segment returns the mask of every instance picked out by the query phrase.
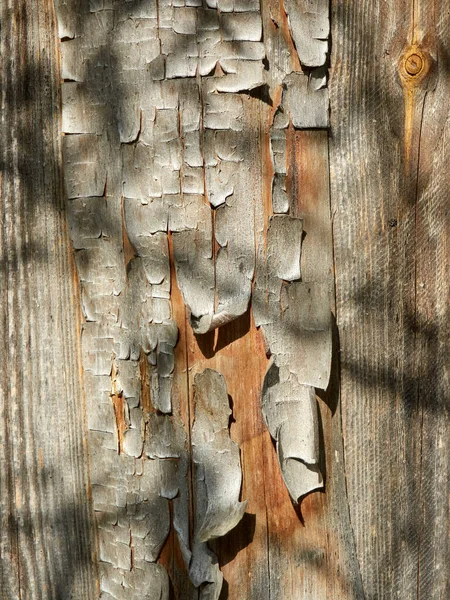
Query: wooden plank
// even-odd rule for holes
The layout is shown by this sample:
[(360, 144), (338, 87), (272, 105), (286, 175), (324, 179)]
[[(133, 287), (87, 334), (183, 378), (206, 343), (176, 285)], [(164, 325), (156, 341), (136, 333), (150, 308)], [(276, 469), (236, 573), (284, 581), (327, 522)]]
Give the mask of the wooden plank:
[[(167, 598), (170, 586), (163, 563), (185, 593), (204, 598), (220, 594), (220, 570), (210, 567), (215, 560), (195, 538), (196, 492), (196, 469), (192, 468), (191, 420), (195, 410), (188, 401), (193, 379), (187, 375), (179, 340), (176, 354), (177, 327), (184, 332), (186, 323), (176, 290), (171, 303), (171, 286), (174, 267), (192, 327), (203, 332), (244, 314), (249, 304), (254, 267), (254, 174), (260, 171), (250, 151), (253, 129), (242, 132), (244, 119), (249, 126), (249, 107), (258, 104), (237, 94), (263, 84), (263, 55), (261, 20), (257, 5), (221, 13), (212, 8), (172, 6), (172, 2), (146, 3), (58, 3), (63, 74), (76, 81), (63, 83), (64, 172), (70, 212), (70, 231), (75, 248), (85, 320), (83, 327), (83, 364), (90, 402), (87, 411), (90, 447), (94, 465), (92, 478), (99, 539), (102, 598), (140, 597), (148, 586)], [(181, 553), (197, 592), (188, 585), (176, 561)]]
[(1, 596), (8, 599), (33, 598), (51, 599), (66, 597), (93, 599), (98, 596), (95, 566), (95, 534), (89, 494), (84, 397), (81, 374), (79, 293), (67, 230), (61, 174), (61, 152), (59, 116), (60, 90), (54, 9), (52, 1), (3, 1), (1, 8), (1, 68), (2, 112), (0, 143), (2, 158), (0, 237), (1, 252), (0, 353), (1, 357), (0, 510)]
[[(207, 367), (217, 369), (225, 377), (233, 409), (231, 432), (232, 439), (240, 446), (243, 475), (241, 498), (248, 502), (245, 516), (241, 524), (226, 536), (210, 544), (217, 554), (225, 580), (225, 597), (234, 598), (243, 593), (248, 599), (259, 597), (269, 589), (269, 567), (267, 553), (267, 520), (265, 449), (272, 451), (270, 437), (264, 428), (260, 407), (260, 390), (266, 362), (261, 337), (253, 326), (249, 331), (249, 320), (247, 316), (222, 327), (214, 337), (214, 331), (198, 338), (188, 329), (188, 354), (190, 379)], [(216, 343), (217, 352), (213, 351)]]
[[(243, 594), (250, 599), (266, 594), (270, 586), (270, 576), (267, 552), (267, 509), (265, 501), (265, 447), (272, 449), (270, 437), (264, 429), (260, 407), (260, 391), (266, 363), (261, 336), (250, 322), (249, 312), (216, 330), (202, 335), (195, 335), (189, 323), (186, 329), (186, 344), (189, 381), (206, 368), (213, 368), (224, 376), (233, 411), (230, 431), (231, 437), (240, 447), (243, 478), (241, 499), (248, 502), (245, 517), (231, 532), (209, 544), (217, 555), (224, 578), (221, 598), (236, 598)], [(247, 189), (246, 200), (252, 208), (255, 221), (260, 217), (255, 209), (261, 197), (260, 176), (258, 123), (254, 123), (255, 129), (245, 129), (249, 150), (252, 185)], [(248, 128), (252, 114), (259, 110), (259, 100), (249, 97), (246, 102), (246, 124)], [(195, 410), (193, 390), (190, 384), (189, 389), (191, 419)]]
[[(334, 358), (330, 383), (326, 393), (321, 392), (318, 407), (320, 411), (320, 467), (324, 475), (325, 493), (315, 492), (303, 499), (301, 506), (302, 521), (295, 510), (282, 482), (273, 448), (267, 451), (266, 465), (267, 479), (274, 483), (266, 488), (270, 576), (270, 598), (362, 598), (362, 589), (349, 520), (349, 510), (344, 479), (341, 422), (338, 400), (337, 346), (334, 341)], [(266, 47), (268, 54), (270, 88), (273, 104), (263, 120), (263, 173), (264, 223), (266, 228), (272, 209), (270, 198), (273, 190), (271, 178), (274, 171), (285, 177), (284, 187), (288, 202), (288, 210), (293, 216), (302, 218), (305, 232), (302, 249), (301, 266), (302, 280), (306, 282), (322, 282), (328, 289), (330, 311), (334, 304), (333, 268), (331, 236), (330, 201), (328, 175), (328, 133), (324, 131), (297, 131), (291, 123), (286, 130), (284, 151), (278, 144), (279, 157), (272, 170), (264, 151), (270, 146), (269, 131), (275, 127), (274, 112), (283, 99), (281, 83), (286, 74), (301, 69), (292, 41), (286, 17), (278, 2), (263, 3), (263, 14)], [(321, 116), (321, 123), (326, 127), (327, 119)], [(275, 148), (272, 141), (272, 158)]]
[[(85, 384), (90, 400), (86, 418), (91, 437), (103, 598), (140, 597), (150, 585), (160, 597), (215, 598), (219, 588), (196, 576), (192, 586), (196, 496), (190, 430), (196, 409), (193, 390), (194, 375), (209, 366), (222, 373), (233, 402), (232, 439), (240, 445), (247, 514), (234, 530), (213, 544), (227, 580), (221, 596), (282, 599), (361, 598), (380, 597), (398, 590), (414, 596), (414, 575), (422, 596), (438, 597), (446, 585), (438, 569), (448, 555), (445, 545), (437, 549), (431, 533), (438, 515), (443, 524), (447, 505), (437, 500), (428, 471), (443, 479), (448, 457), (442, 448), (445, 427), (441, 415), (422, 399), (443, 391), (446, 298), (444, 196), (449, 187), (442, 174), (448, 155), (448, 139), (440, 134), (448, 93), (443, 47), (447, 21), (418, 3), (398, 2), (380, 9), (376, 28), (367, 2), (357, 9), (338, 7), (335, 27), (342, 40), (335, 66), (336, 76), (335, 113), (349, 106), (351, 128), (335, 121), (332, 177), (337, 219), (338, 305), (343, 341), (345, 464), (334, 366), (330, 388), (318, 401), (321, 460), (326, 492), (308, 495), (302, 504), (303, 526), (286, 489), (278, 459), (261, 417), (260, 393), (267, 362), (263, 340), (247, 308), (253, 284), (256, 247), (276, 254), (279, 237), (265, 236), (270, 224), (303, 219), (304, 238), (300, 282), (298, 238), (276, 264), (277, 283), (291, 280), (290, 291), (320, 286), (320, 312), (329, 316), (333, 295), (327, 132), (303, 130), (328, 126), (327, 78), (325, 69), (309, 69), (326, 61), (328, 16), (325, 0), (318, 3), (320, 15), (300, 14), (308, 3), (277, 2), (249, 3), (210, 0), (206, 9), (195, 0), (188, 7), (160, 3), (58, 2), (62, 59), (62, 87), (66, 182), (70, 208), (69, 224), (82, 285)], [(16, 439), (29, 449), (42, 438), (50, 449), (53, 441), (29, 428), (31, 419), (18, 413), (8, 421), (18, 427), (8, 439), (15, 459), (4, 458), (10, 487), (25, 453), (16, 449)], [(10, 535), (9, 561), (27, 569), (31, 596), (48, 577), (49, 598), (58, 594), (56, 576), (44, 574), (21, 530), (19, 540), (23, 559), (14, 558), (15, 535)], [(386, 41), (382, 86), (358, 56), (363, 46), (365, 59), (378, 57), (381, 41)], [(6, 268), (8, 290), (26, 289), (25, 270)], [(9, 318), (10, 331), (35, 340), (36, 324)], [(312, 384), (325, 386), (329, 367), (329, 343), (320, 382), (301, 371), (314, 405)], [(27, 354), (26, 343), (4, 346), (5, 364)], [(5, 205), (4, 232), (21, 231), (22, 221)], [(86, 568), (73, 585), (90, 590), (93, 579), (86, 554)], [(87, 512), (87, 479), (79, 472), (78, 500)], [(302, 59), (310, 49), (303, 26), (309, 19), (316, 58)], [(22, 370), (41, 382), (48, 376), (42, 364), (38, 373), (25, 362)], [(35, 148), (42, 148), (38, 118), (30, 129)], [(43, 218), (36, 212), (24, 229), (29, 237)], [(416, 466), (421, 475), (416, 481), (404, 470), (402, 460)], [(19, 581), (10, 567), (7, 584), (18, 594)], [(17, 372), (17, 389), (34, 394)], [(44, 305), (52, 300), (40, 289), (33, 295)], [(5, 305), (18, 311), (14, 295), (6, 293)], [(353, 86), (351, 57), (362, 78)], [(53, 118), (46, 140), (56, 139), (57, 129)], [(355, 138), (358, 149), (363, 172), (355, 168)], [(279, 341), (271, 339), (271, 353), (281, 354)], [(27, 266), (27, 282), (39, 280), (32, 268)], [(83, 442), (83, 425), (69, 434)], [(348, 295), (357, 285), (359, 297), (352, 305)], [(316, 464), (317, 433), (310, 440)], [(4, 132), (6, 152), (16, 148)], [(371, 395), (386, 402), (383, 408), (371, 403)], [(408, 503), (411, 496), (421, 509), (416, 514)], [(93, 534), (92, 522), (86, 521), (85, 537)], [(299, 323), (306, 317), (293, 301)], [(11, 19), (21, 32), (25, 19)], [(411, 25), (401, 23), (411, 7)], [(57, 335), (47, 317), (45, 331)], [(392, 458), (384, 446), (388, 440), (395, 453)], [(17, 243), (19, 257), (30, 253)], [(363, 437), (367, 418), (373, 428)], [(437, 524), (435, 536), (443, 535), (443, 525)], [(390, 316), (399, 305), (397, 324)], [(66, 286), (57, 297), (73, 293)], [(81, 411), (70, 422), (81, 423)], [(22, 497), (30, 491), (22, 481)], [(368, 151), (363, 140), (374, 141)]]
[[(305, 597), (324, 598), (360, 598), (362, 591), (348, 516), (348, 504), (346, 495), (342, 456), (342, 434), (338, 402), (337, 361), (334, 359), (330, 384), (326, 393), (319, 392), (318, 405), (320, 417), (320, 467), (324, 475), (326, 493), (316, 492), (304, 497), (301, 506), (301, 521), (281, 483), (268, 487), (268, 520), (271, 573), (271, 586), (270, 597), (299, 599)], [(331, 230), (328, 177), (322, 175), (328, 172), (328, 133), (324, 131), (300, 131), (288, 136), (288, 149), (287, 189), (291, 202), (292, 214), (303, 219), (306, 235), (303, 243), (301, 265), (303, 281), (320, 281), (328, 286), (330, 307), (333, 307), (333, 266), (331, 252)]]
[(444, 316), (448, 302), (448, 220), (445, 215), (449, 186), (448, 172), (449, 130), (448, 96), (449, 2), (412, 2), (399, 0), (388, 4), (361, 2), (356, 5), (334, 2), (332, 15), (334, 48), (331, 94), (332, 115), (331, 174), (336, 276), (337, 314), (341, 347), (341, 385), (346, 477), (352, 529), (354, 533), (365, 597), (440, 598), (448, 597), (448, 536), (444, 529), (448, 520), (448, 451), (442, 441), (448, 427), (448, 380), (444, 374), (448, 345), (448, 323)]
[[(244, 478), (242, 498), (248, 500), (247, 518), (223, 539), (219, 539), (214, 545), (226, 582), (224, 596), (231, 599), (243, 597), (250, 599), (261, 597), (297, 600), (305, 597), (322, 598), (362, 598), (362, 592), (349, 522), (343, 469), (340, 413), (336, 406), (337, 396), (336, 368), (333, 372), (333, 382), (328, 393), (319, 401), (321, 410), (321, 467), (326, 466), (326, 493), (310, 494), (302, 503), (303, 524), (293, 505), (281, 475), (278, 459), (269, 435), (262, 421), (260, 398), (263, 375), (267, 365), (262, 338), (251, 317), (249, 322), (247, 316), (222, 327), (217, 332), (195, 337), (188, 325), (188, 357), (190, 378), (207, 367), (215, 368), (224, 375), (233, 403), (232, 437), (240, 446)], [(328, 173), (328, 132), (296, 132), (292, 139), (292, 164), (289, 176), (295, 203), (295, 214), (303, 218), (308, 231), (307, 254), (302, 255), (305, 276), (327, 282), (331, 297), (333, 292)], [(267, 226), (271, 212), (272, 181), (269, 154), (272, 111), (266, 106), (260, 120), (268, 125), (260, 133), (261, 147), (253, 150), (256, 162), (263, 155), (261, 179), (263, 191), (256, 194), (256, 226), (258, 233)]]

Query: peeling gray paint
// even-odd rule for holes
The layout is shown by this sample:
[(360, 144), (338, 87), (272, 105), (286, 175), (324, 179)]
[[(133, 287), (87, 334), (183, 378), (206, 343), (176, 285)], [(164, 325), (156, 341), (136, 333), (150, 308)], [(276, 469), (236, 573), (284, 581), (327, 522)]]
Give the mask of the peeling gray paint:
[(262, 409), (265, 422), (272, 436), (276, 440), (277, 452), (284, 480), (291, 496), (296, 502), (306, 494), (323, 486), (322, 478), (319, 468), (319, 443), (318, 430), (317, 403), (313, 387), (299, 384), (296, 375), (292, 373), (285, 367), (278, 366), (276, 357), (273, 357), (270, 363), (265, 376), (262, 393)]
[(309, 67), (314, 67), (321, 66), (325, 63), (328, 51), (328, 39), (330, 31), (329, 16), (329, 0), (283, 0), (284, 7), (287, 15), (292, 37), (302, 65)]
[[(268, 351), (272, 358), (265, 375), (261, 399), (264, 418), (272, 437), (276, 440), (278, 456), (284, 480), (292, 498), (296, 503), (307, 493), (322, 486), (322, 479), (319, 469), (319, 445), (317, 419), (317, 409), (314, 388), (326, 389), (330, 377), (331, 359), (331, 316), (327, 284), (305, 283), (297, 280), (283, 281), (282, 274), (300, 274), (300, 242), (293, 246), (288, 244), (288, 228), (284, 227), (276, 234), (271, 221), (269, 226), (266, 258), (261, 250), (253, 299), (253, 308), (256, 325), (261, 327), (265, 337)], [(274, 221), (283, 220), (300, 221), (287, 215), (273, 217)], [(293, 253), (285, 252), (294, 249)]]
[[(329, 284), (323, 280), (323, 272), (317, 273), (317, 281), (303, 281), (300, 267), (303, 232), (303, 221), (286, 214), (275, 214), (269, 221), (264, 243), (260, 243), (252, 305), (256, 327), (262, 328), (266, 344), (266, 349), (271, 358), (264, 380), (261, 399), (264, 418), (277, 447), (277, 452), (284, 480), (292, 499), (297, 502), (308, 493), (323, 486), (319, 465), (319, 445), (315, 388), (326, 389), (330, 376), (332, 347)], [(283, 92), (282, 103), (275, 112), (271, 134), (271, 153), (274, 170), (272, 201), (274, 212), (288, 213), (294, 200), (287, 197), (285, 181), (287, 171), (285, 130), (292, 118), (289, 107), (295, 101), (287, 96), (290, 89), (288, 84)], [(284, 80), (292, 81), (298, 74), (293, 74)]]
[(229, 422), (231, 413), (225, 381), (221, 374), (211, 369), (207, 369), (201, 373), (196, 375), (194, 381), (195, 412), (191, 438), (193, 453), (195, 494), (196, 500), (193, 551), (189, 572), (195, 586), (205, 583), (211, 583), (202, 593), (201, 598), (219, 598), (222, 582), (222, 575), (218, 567), (216, 557), (207, 546), (206, 542), (224, 535), (236, 526), (244, 514), (247, 503), (239, 501), (242, 479), (239, 447), (231, 440), (229, 432)]
[[(255, 323), (262, 328), (273, 360), (265, 378), (262, 402), (264, 418), (275, 441), (285, 482), (294, 500), (322, 484), (318, 470), (317, 418), (313, 387), (327, 387), (331, 352), (329, 304), (325, 287), (318, 281), (301, 281), (300, 259), (303, 223), (291, 216), (287, 185), (286, 128), (323, 128), (328, 126), (328, 95), (324, 65), (327, 52), (328, 2), (285, 2), (293, 39), (302, 65), (315, 68), (308, 73), (292, 73), (285, 47), (269, 78), (265, 58), (270, 40), (264, 40), (258, 0), (188, 0), (180, 7), (170, 1), (56, 0), (61, 52), (63, 156), (69, 227), (80, 281), (83, 314), (82, 349), (92, 470), (93, 506), (98, 519), (102, 598), (115, 598), (168, 597), (168, 576), (156, 562), (170, 527), (168, 501), (173, 501), (173, 522), (190, 575), (202, 598), (219, 598), (223, 575), (206, 542), (226, 533), (238, 523), (246, 508), (239, 500), (242, 475), (238, 448), (229, 437), (229, 406), (225, 383), (219, 374), (208, 370), (195, 378), (196, 406), (192, 435), (196, 507), (194, 539), (190, 541), (187, 478), (190, 450), (178, 415), (172, 404), (172, 384), (178, 329), (172, 318), (169, 240), (171, 236), (176, 277), (194, 333), (202, 334), (230, 322), (246, 312), (253, 292)], [(265, 248), (261, 244), (256, 261), (255, 206), (260, 206), (259, 165), (251, 155), (255, 147), (248, 141), (257, 134), (247, 92), (276, 81), (283, 89), (280, 106), (276, 109), (269, 142), (273, 162), (272, 207)], [(151, 406), (144, 406), (144, 388), (150, 394)]]
[(229, 433), (229, 422), (231, 413), (225, 381), (222, 375), (211, 369), (207, 369), (202, 373), (196, 375), (194, 380), (195, 406), (194, 424), (192, 430), (193, 459), (195, 466), (195, 479), (202, 490), (197, 495), (197, 509), (196, 537), (203, 542), (222, 536), (237, 525), (244, 514), (247, 502), (239, 502), (242, 478), (239, 447), (231, 439)]

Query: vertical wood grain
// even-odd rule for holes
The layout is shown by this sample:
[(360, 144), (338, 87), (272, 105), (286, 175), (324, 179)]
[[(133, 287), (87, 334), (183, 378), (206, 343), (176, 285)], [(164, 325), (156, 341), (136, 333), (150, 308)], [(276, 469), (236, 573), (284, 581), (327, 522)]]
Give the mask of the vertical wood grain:
[[(350, 509), (351, 527), (354, 533), (365, 598), (443, 598), (448, 596), (448, 535), (444, 531), (448, 522), (448, 451), (443, 440), (448, 429), (448, 377), (445, 371), (448, 360), (448, 264), (449, 2), (333, 2), (333, 40), (331, 94), (332, 111), (331, 182), (336, 276), (337, 320), (340, 334), (341, 382), (345, 469)], [(411, 51), (427, 57), (426, 69), (416, 77), (404, 78), (398, 65)]]
[[(290, 214), (304, 219), (303, 278), (328, 282), (332, 304), (336, 293), (333, 370), (329, 389), (318, 397), (324, 490), (308, 495), (299, 509), (294, 507), (284, 484), (274, 446), (261, 415), (260, 396), (267, 360), (261, 332), (255, 328), (251, 309), (233, 321), (203, 335), (194, 335), (174, 273), (172, 239), (169, 233), (172, 313), (179, 329), (172, 394), (173, 413), (182, 419), (189, 439), (195, 406), (192, 386), (195, 374), (209, 367), (223, 373), (233, 408), (230, 436), (240, 446), (243, 476), (242, 499), (248, 500), (247, 514), (234, 530), (210, 544), (217, 555), (225, 580), (220, 600), (350, 600), (388, 598), (432, 600), (448, 597), (448, 372), (448, 239), (450, 48), (449, 2), (414, 0), (344, 2), (332, 0), (331, 131), (288, 129), (288, 192), (296, 199)], [(5, 0), (1, 7), (2, 103), (1, 144), (2, 159), (0, 243), (1, 255), (0, 544), (2, 599), (97, 599), (95, 529), (91, 512), (80, 359), (80, 301), (66, 228), (60, 162), (60, 86), (53, 5), (50, 0)], [(252, 207), (256, 243), (262, 243), (271, 212), (272, 168), (269, 143), (272, 118), (282, 94), (280, 81), (288, 70), (301, 70), (282, 2), (266, 0), (261, 8), (267, 57), (267, 89), (242, 93), (246, 116), (248, 161), (253, 173), (247, 201)], [(198, 600), (200, 591), (191, 584), (173, 526), (158, 561), (169, 571), (172, 598)], [(410, 52), (425, 56), (425, 71), (411, 77), (401, 71)], [(329, 175), (333, 228), (331, 232)]]
[(0, 529), (1, 597), (10, 600), (22, 599), (95, 598), (93, 525), (89, 499), (83, 401), (79, 354), (80, 321), (78, 293), (65, 219), (60, 167), (59, 106), (59, 79), (53, 2), (11, 1), (1, 3), (1, 77), (2, 85), (1, 144), (2, 162), (0, 235), (1, 255), (0, 338), (1, 342), (0, 493), (1, 524)]

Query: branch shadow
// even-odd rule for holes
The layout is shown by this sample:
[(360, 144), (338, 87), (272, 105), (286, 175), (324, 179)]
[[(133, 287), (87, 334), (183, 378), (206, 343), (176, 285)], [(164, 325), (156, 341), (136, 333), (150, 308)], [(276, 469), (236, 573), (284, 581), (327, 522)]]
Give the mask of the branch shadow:
[[(60, 92), (51, 87), (57, 79), (52, 59), (44, 56), (32, 61), (31, 49), (22, 59), (19, 76), (15, 67), (4, 60), (4, 79), (7, 83), (5, 95), (7, 110), (23, 115), (18, 130), (5, 135), (7, 150), (2, 154), (3, 190), (7, 195), (13, 193), (5, 182), (14, 177), (18, 177), (24, 194), (23, 239), (29, 239), (20, 249), (3, 249), (1, 270), (16, 270), (19, 260), (46, 262), (46, 249), (30, 237), (33, 222), (40, 218), (39, 203), (49, 203), (51, 209), (62, 213), (66, 209), (62, 196), (55, 192), (61, 185), (59, 172), (44, 174), (46, 164), (53, 164), (55, 152), (60, 156), (60, 149), (55, 149), (52, 133), (59, 123), (60, 109)], [(407, 313), (403, 326), (406, 332), (422, 340), (426, 355), (421, 371), (413, 376), (398, 371), (393, 357), (381, 366), (375, 357), (354, 358), (340, 355), (341, 350), (336, 322), (333, 322), (333, 353), (332, 380), (326, 392), (318, 391), (318, 395), (328, 406), (334, 416), (337, 410), (339, 394), (339, 373), (344, 369), (354, 380), (363, 380), (368, 389), (382, 386), (401, 395), (409, 419), (416, 419), (424, 406), (437, 415), (446, 415), (447, 409), (444, 402), (435, 402), (430, 394), (423, 394), (419, 399), (416, 390), (439, 377), (437, 356), (441, 353), (438, 340), (440, 331), (438, 323), (432, 322), (425, 316)], [(196, 338), (203, 355), (208, 359), (250, 331), (250, 310), (219, 330), (217, 336), (214, 331)], [(246, 513), (242, 521), (234, 530), (212, 545), (220, 556), (223, 565), (231, 562), (237, 554), (252, 542), (256, 524), (256, 516)], [(72, 585), (72, 570), (92, 564), (92, 547), (83, 546), (74, 561), (69, 554), (62, 570), (55, 561), (55, 600), (65, 600)], [(76, 506), (66, 506), (60, 513), (51, 516), (55, 539), (68, 539), (78, 544), (78, 532), (85, 514)], [(367, 104), (361, 103), (360, 111), (365, 110), (368, 117), (387, 118), (398, 97), (387, 97), (378, 89), (362, 89)], [(371, 281), (354, 292), (353, 301), (361, 306), (374, 306), (369, 300), (389, 293), (389, 282)], [(120, 83), (115, 74), (113, 50), (110, 48), (111, 104), (102, 118), (111, 125), (115, 120), (116, 103), (120, 103)], [(11, 514), (11, 530), (18, 531), (19, 527), (28, 537), (33, 538), (33, 517), (29, 516), (19, 523)], [(420, 533), (414, 520), (409, 531), (400, 531), (398, 548), (404, 539), (409, 541), (418, 537)], [(14, 163), (8, 150), (15, 142), (28, 150), (19, 154), (19, 163)], [(267, 89), (261, 88), (248, 94), (272, 105)], [(361, 23), (366, 32), (366, 43), (376, 46), (373, 27)], [(21, 29), (31, 25), (29, 15), (21, 13), (18, 23)], [(50, 178), (54, 180), (45, 196), (40, 195)], [(442, 63), (448, 71), (448, 56), (441, 52)], [(323, 452), (321, 452), (321, 466), (325, 482), (326, 474)], [(225, 581), (221, 598), (228, 598), (228, 585)], [(104, 51), (92, 58), (92, 66), (100, 61)], [(116, 226), (113, 234), (119, 241), (122, 232)], [(401, 123), (390, 124), (397, 132), (401, 132)], [(378, 568), (388, 568), (382, 556)], [(323, 429), (320, 421), (321, 446), (323, 450)], [(145, 5), (145, 0), (134, 1), (135, 6)], [(380, 139), (379, 155), (383, 154), (383, 140)], [(314, 563), (315, 557), (306, 557), (305, 562)], [(52, 98), (50, 102), (44, 98), (50, 91)], [(96, 70), (90, 74), (94, 80)], [(343, 17), (343, 8), (339, 14)]]

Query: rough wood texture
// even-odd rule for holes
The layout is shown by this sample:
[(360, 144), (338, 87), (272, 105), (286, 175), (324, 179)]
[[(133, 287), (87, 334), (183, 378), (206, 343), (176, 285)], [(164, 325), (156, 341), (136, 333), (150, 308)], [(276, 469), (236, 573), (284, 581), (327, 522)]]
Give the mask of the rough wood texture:
[(365, 598), (426, 598), (431, 600), (449, 597), (448, 479), (449, 468), (448, 429), (449, 422), (448, 387), (449, 222), (448, 215), (450, 141), (449, 118), (449, 79), (450, 4), (446, 1), (400, 1), (390, 2), (333, 3), (333, 72), (331, 84), (332, 120), (331, 170), (338, 327), (341, 347), (341, 390), (346, 473), (352, 529), (354, 533)]
[[(448, 8), (435, 2), (335, 3), (331, 166), (334, 228), (334, 262), (329, 177), (329, 4), (321, 0), (56, 0), (61, 74), (58, 96), (55, 24), (47, 0), (2, 6), (2, 153), (3, 347), (1, 456), (2, 598), (74, 598), (182, 600), (351, 600), (383, 598), (440, 598), (448, 596), (446, 577), (448, 504), (444, 496), (448, 459), (444, 436), (448, 422), (444, 366), (449, 339), (444, 320), (448, 301), (446, 194), (448, 190)], [(62, 145), (67, 219), (78, 276), (74, 279), (62, 217), (60, 160)], [(339, 403), (339, 367), (342, 372), (342, 420)], [(341, 354), (334, 314), (341, 329)], [(57, 117), (61, 106), (62, 144)]]
[(0, 595), (4, 600), (74, 598), (97, 598), (95, 563), (94, 523), (90, 508), (80, 352), (80, 313), (77, 281), (66, 224), (61, 169), (58, 56), (55, 42), (56, 28), (52, 1), (5, 0), (1, 6), (1, 87), (2, 93), (0, 143), (2, 158), (0, 236), (1, 257), (0, 348), (1, 366), (0, 385)]

